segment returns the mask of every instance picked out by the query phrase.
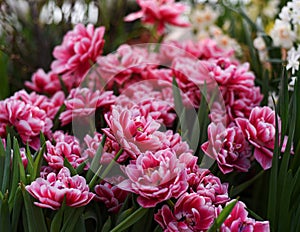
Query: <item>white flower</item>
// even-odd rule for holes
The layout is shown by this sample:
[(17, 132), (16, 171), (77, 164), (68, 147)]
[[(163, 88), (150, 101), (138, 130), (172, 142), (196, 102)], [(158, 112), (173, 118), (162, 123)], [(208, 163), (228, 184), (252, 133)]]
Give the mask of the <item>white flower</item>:
[(295, 82), (297, 78), (298, 77), (293, 76), (292, 78), (291, 76), (291, 80), (288, 86), (288, 90), (290, 91), (294, 91)]
[(215, 22), (219, 15), (217, 11), (216, 11), (211, 7), (209, 5), (205, 5), (204, 9), (197, 9), (193, 11), (191, 17), (191, 21), (193, 25), (194, 28), (199, 30), (207, 28), (215, 23)]
[(299, 68), (299, 63), (300, 53), (298, 51), (297, 52), (293, 46), (288, 52), (288, 56), (287, 59), (288, 63), (286, 67), (287, 70), (292, 69), (292, 74), (294, 74)]
[(260, 36), (258, 37), (256, 37), (253, 42), (254, 47), (259, 51), (262, 51), (266, 49), (266, 45), (264, 39)]
[(279, 19), (276, 19), (274, 26), (270, 33), (271, 38), (272, 37), (274, 45), (277, 46), (279, 46), (288, 49), (292, 47), (294, 42), (296, 38), (295, 32), (293, 31), (292, 31), (290, 23), (283, 21)]
[(277, 14), (279, 10), (278, 7), (280, 3), (279, 0), (269, 0), (267, 4), (265, 8), (264, 6), (263, 13), (263, 14), (269, 18), (273, 19)]
[(289, 7), (285, 6), (284, 6), (281, 11), (279, 15), (279, 16), (282, 21), (289, 22), (291, 19), (291, 15), (292, 13)]

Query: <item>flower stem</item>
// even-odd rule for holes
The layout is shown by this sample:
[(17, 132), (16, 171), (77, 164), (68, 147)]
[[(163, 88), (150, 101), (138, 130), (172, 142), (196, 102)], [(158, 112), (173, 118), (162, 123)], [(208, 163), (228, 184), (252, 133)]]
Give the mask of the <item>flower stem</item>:
[(101, 176), (101, 177), (103, 180), (110, 171), (114, 163), (116, 162), (123, 152), (123, 151), (122, 147), (115, 156), (114, 158), (109, 164), (106, 168)]

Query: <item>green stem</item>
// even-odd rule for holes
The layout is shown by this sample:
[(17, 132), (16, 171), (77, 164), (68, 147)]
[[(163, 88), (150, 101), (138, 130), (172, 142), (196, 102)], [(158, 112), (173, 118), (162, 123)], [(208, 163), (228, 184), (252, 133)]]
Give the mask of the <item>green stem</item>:
[(89, 188), (92, 189), (95, 185), (96, 181), (98, 178), (102, 168), (102, 164), (98, 169), (94, 176), (93, 177), (89, 184)]
[(115, 156), (114, 158), (109, 164), (106, 168), (101, 176), (101, 177), (103, 180), (110, 171), (114, 163), (117, 162), (118, 158), (120, 157), (123, 152), (123, 151), (122, 147)]

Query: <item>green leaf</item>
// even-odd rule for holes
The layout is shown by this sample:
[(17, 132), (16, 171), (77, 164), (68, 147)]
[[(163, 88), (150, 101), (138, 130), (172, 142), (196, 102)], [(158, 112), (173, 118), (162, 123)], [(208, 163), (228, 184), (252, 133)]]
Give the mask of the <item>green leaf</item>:
[(25, 209), (26, 213), (26, 217), (28, 225), (28, 230), (31, 232), (38, 232), (43, 231), (48, 232), (45, 221), (45, 217), (43, 213), (42, 209), (34, 205), (29, 194), (26, 190), (24, 185), (22, 184), (21, 183), (21, 187), (24, 200)]
[(180, 116), (179, 117), (182, 115), (183, 109), (184, 108), (183, 105), (182, 98), (180, 92), (180, 88), (179, 90), (178, 84), (175, 78), (173, 76), (173, 82), (172, 86), (173, 92), (174, 101), (175, 109), (176, 113)]
[(87, 182), (90, 182), (93, 177), (94, 171), (94, 170), (98, 170), (100, 163), (100, 161), (102, 153), (106, 139), (106, 135), (103, 135), (101, 143), (98, 148), (94, 157), (91, 163), (90, 169), (88, 171), (86, 177)]
[(8, 190), (10, 182), (10, 177), (11, 169), (10, 171), (11, 155), (11, 140), (9, 135), (8, 134), (6, 145), (5, 159), (3, 172), (2, 189), (1, 187), (2, 193), (4, 193)]
[(123, 231), (131, 226), (141, 219), (148, 211), (150, 209), (140, 207), (138, 210), (137, 210), (132, 214), (115, 227), (110, 231), (112, 232), (119, 232)]
[(217, 231), (230, 214), (234, 207), (238, 201), (237, 199), (235, 200), (234, 200), (228, 204), (226, 206), (221, 212), (219, 215), (214, 221), (212, 225), (208, 231), (206, 232), (213, 232)]
[(134, 209), (132, 208), (130, 208), (126, 210), (122, 212), (120, 212), (122, 213), (118, 216), (116, 224), (119, 224), (121, 222), (126, 218), (133, 213)]
[(149, 209), (147, 213), (138, 221), (132, 226), (132, 231), (139, 231), (148, 232), (152, 232), (151, 228), (153, 221), (154, 210), (153, 209)]
[(278, 170), (279, 162), (278, 164), (280, 152), (279, 145), (279, 135), (278, 130), (279, 132), (279, 126), (277, 107), (275, 107), (275, 113), (276, 123), (275, 127), (276, 129), (275, 138), (274, 153), (273, 151), (272, 165), (270, 175), (269, 189), (268, 200), (267, 217), (270, 221), (270, 225), (272, 230), (276, 231), (277, 225), (276, 227), (277, 217), (277, 206), (278, 182)]
[[(43, 156), (45, 151), (46, 145), (47, 144), (43, 143), (42, 147), (37, 153), (34, 158), (34, 165), (33, 163), (34, 169), (34, 175), (33, 175), (31, 180), (33, 181), (34, 180), (38, 177), (39, 177), (40, 173), (40, 169), (43, 161)], [(42, 139), (41, 140), (42, 142)]]
[(10, 215), (8, 201), (8, 194), (9, 193), (5, 194), (4, 198), (1, 203), (0, 214), (1, 215), (0, 220), (0, 231), (11, 231)]
[(102, 232), (109, 232), (111, 227), (112, 222), (111, 221), (111, 217), (109, 216), (104, 225), (101, 231)]
[(20, 222), (21, 211), (23, 207), (23, 200), (22, 191), (20, 186), (19, 185), (14, 195), (13, 209), (12, 212), (12, 232), (16, 232), (18, 228), (19, 220)]
[(73, 232), (75, 228), (75, 223), (81, 216), (85, 208), (83, 207), (75, 208), (67, 207), (65, 211), (65, 218), (63, 224), (63, 228), (62, 226), (61, 232)]
[(26, 176), (24, 166), (21, 158), (19, 145), (17, 140), (15, 139), (14, 138), (13, 151), (14, 151), (14, 155), (18, 161), (19, 173), (19, 177), (20, 181), (22, 181), (24, 183), (28, 182), (26, 180)]
[(2, 139), (0, 139), (0, 189), (2, 189), (2, 185), (3, 181), (4, 170), (5, 160), (6, 154), (3, 143), (2, 144)]
[(32, 155), (30, 151), (30, 149), (27, 143), (26, 150), (26, 154), (25, 152), (28, 161), (27, 168), (28, 173), (32, 176), (33, 174), (34, 176), (34, 163)]
[(51, 223), (50, 232), (59, 232), (61, 228), (64, 214), (64, 207), (61, 207), (56, 213)]
[[(79, 217), (79, 221), (78, 219), (76, 225), (75, 223), (76, 232), (86, 232), (84, 217), (82, 215)], [(71, 231), (73, 232), (75, 230)]]
[[(12, 159), (12, 174), (11, 187), (10, 191), (9, 202), (10, 210), (11, 210), (13, 205), (13, 201), (15, 197), (16, 190), (17, 190), (20, 179), (20, 178), (19, 160), (16, 154), (14, 154)], [(14, 140), (13, 150), (17, 149), (16, 144), (18, 144), (18, 142), (15, 137)]]
[(66, 167), (70, 170), (71, 176), (73, 176), (77, 174), (76, 168), (75, 170), (74, 168), (65, 156), (64, 161), (64, 167)]

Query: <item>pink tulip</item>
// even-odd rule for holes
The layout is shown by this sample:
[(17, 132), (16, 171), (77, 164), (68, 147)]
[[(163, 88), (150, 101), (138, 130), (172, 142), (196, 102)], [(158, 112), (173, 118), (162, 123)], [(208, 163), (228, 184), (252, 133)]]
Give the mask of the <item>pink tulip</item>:
[(133, 13), (125, 17), (125, 21), (133, 21), (137, 19), (141, 18), (142, 22), (144, 23), (157, 25), (157, 30), (159, 34), (163, 33), (165, 28), (165, 24), (170, 24), (175, 26), (184, 27), (189, 26), (189, 23), (179, 17), (186, 9), (185, 5), (181, 3), (175, 3), (174, 0), (137, 0), (138, 5), (142, 8), (140, 11)]
[(132, 108), (134, 106), (138, 106), (145, 114), (149, 115), (154, 119), (159, 122), (168, 127), (172, 126), (176, 117), (174, 110), (174, 106), (173, 93), (171, 87), (160, 86), (161, 83), (157, 80), (152, 80), (150, 79), (133, 84), (124, 89), (121, 94), (116, 100), (116, 104), (128, 109)]
[(99, 184), (100, 185), (95, 186), (95, 192), (96, 194), (95, 199), (104, 203), (108, 210), (108, 212), (117, 213), (119, 213), (118, 212), (122, 206), (126, 198), (129, 193), (117, 187), (116, 184), (120, 183), (124, 178), (120, 177), (116, 177), (112, 179), (109, 179), (109, 182), (103, 181)]
[(212, 158), (216, 160), (219, 167), (222, 172), (226, 174), (235, 170), (243, 172), (247, 172), (250, 167), (251, 148), (244, 136), (242, 131), (239, 127), (235, 126), (225, 128), (222, 123), (215, 124), (211, 123), (208, 127), (208, 141), (204, 143), (201, 147), (205, 154)]
[(206, 202), (205, 198), (196, 193), (185, 193), (179, 198), (174, 207), (173, 211), (165, 204), (154, 216), (155, 219), (160, 225), (165, 232), (186, 231), (204, 231), (208, 229), (212, 224), (215, 217), (215, 210), (214, 206)]
[(65, 197), (66, 197), (66, 205), (72, 207), (80, 207), (85, 205), (89, 203), (93, 198), (95, 194), (89, 192), (89, 188), (84, 178), (78, 175), (71, 177), (68, 169), (64, 167), (59, 172), (57, 175), (55, 173), (51, 173), (47, 175), (46, 179), (39, 177), (29, 185), (25, 187), (28, 192), (35, 198), (39, 201), (33, 203), (40, 207), (45, 208), (49, 208), (53, 210), (59, 209)]
[(37, 150), (40, 146), (40, 141), (39, 137), (41, 131), (47, 137), (51, 137), (51, 128), (53, 124), (52, 121), (53, 114), (57, 112), (58, 106), (54, 104), (51, 100), (44, 96), (33, 93), (29, 95), (23, 90), (22, 90), (15, 93), (15, 95), (0, 102), (0, 136), (6, 136), (6, 126), (13, 126), (14, 128), (20, 136), (24, 144), (28, 143), (32, 148)]
[(230, 200), (228, 194), (228, 183), (221, 183), (221, 181), (218, 177), (213, 175), (208, 169), (203, 169), (197, 168), (194, 172), (189, 175), (189, 180), (188, 180), (190, 192), (194, 192), (199, 194), (200, 196), (204, 197), (207, 202), (211, 202), (212, 204), (217, 206), (218, 205), (223, 204), (229, 201)]
[(187, 177), (186, 164), (180, 161), (172, 151), (168, 150), (162, 150), (155, 153), (149, 152), (144, 153), (138, 156), (136, 160), (127, 165), (124, 170), (129, 179), (125, 180), (118, 185), (118, 188), (138, 194), (137, 202), (142, 206), (146, 208), (155, 206), (159, 203), (172, 198), (177, 198), (187, 190)]
[[(254, 157), (265, 170), (270, 168), (272, 164), (272, 160), (275, 141), (276, 125), (276, 119), (275, 112), (271, 108), (267, 107), (255, 107), (251, 112), (249, 119), (242, 118), (238, 118), (235, 120), (237, 124), (242, 131), (247, 140), (254, 146)], [(281, 133), (280, 126), (279, 125), (279, 137)], [(279, 120), (279, 124), (280, 125), (280, 119)]]
[(68, 97), (65, 101), (66, 111), (62, 112), (59, 118), (62, 122), (62, 126), (71, 123), (74, 118), (78, 118), (82, 120), (87, 119), (89, 120), (88, 116), (95, 114), (96, 109), (100, 107), (105, 108), (109, 108), (110, 105), (114, 103), (115, 97), (112, 91), (106, 91), (101, 93), (98, 89), (94, 92), (87, 88), (75, 88), (77, 89), (72, 89)]
[(62, 90), (58, 75), (52, 71), (48, 72), (50, 73), (44, 73), (46, 72), (42, 69), (39, 69), (32, 75), (31, 82), (27, 81), (25, 82), (25, 86), (32, 90), (37, 92), (40, 93), (52, 95), (61, 90)]
[(96, 60), (98, 56), (102, 54), (102, 50), (104, 45), (104, 41), (103, 39), (105, 28), (101, 27), (94, 29), (94, 25), (90, 24), (86, 27), (81, 24), (77, 24), (72, 31), (70, 31), (64, 36), (62, 44), (54, 48), (53, 55), (56, 60), (52, 61), (51, 68), (53, 72), (70, 78), (66, 79), (63, 78), (67, 86), (77, 87), (80, 83), (83, 77), (93, 64)]
[[(130, 46), (126, 44), (119, 47), (115, 53), (104, 56), (100, 56), (97, 60), (97, 65), (95, 72), (92, 73), (92, 80), (95, 81), (95, 80), (99, 82), (100, 77), (100, 82), (98, 86), (103, 88), (110, 89), (113, 87), (113, 83), (117, 84), (121, 90), (122, 89), (136, 82), (136, 80), (140, 80), (142, 74), (146, 69), (155, 67), (159, 64), (155, 53), (149, 53), (146, 48), (134, 46)], [(105, 86), (101, 85), (101, 80)]]
[(131, 108), (130, 110), (119, 106), (113, 106), (111, 114), (105, 115), (109, 128), (104, 130), (108, 137), (114, 140), (120, 144), (122, 148), (132, 156), (135, 157), (143, 152), (150, 151), (156, 151), (162, 147), (165, 139), (164, 133), (158, 131), (160, 124), (153, 119), (150, 115), (146, 115), (137, 107)]
[[(248, 213), (246, 209), (245, 210), (246, 206), (243, 202), (239, 201), (238, 201), (229, 215), (222, 225), (220, 229), (221, 232), (226, 232), (230, 231), (235, 232), (239, 232), (243, 231), (248, 232), (269, 232), (270, 230), (269, 222), (267, 221), (256, 221), (252, 218), (248, 218)], [(220, 207), (216, 210), (218, 215), (221, 211), (221, 207), (219, 206)]]
[[(102, 164), (109, 164), (114, 158), (121, 148), (119, 144), (115, 141), (109, 138), (106, 138), (104, 146), (102, 150), (102, 152), (100, 162)], [(100, 134), (96, 132), (92, 138), (89, 134), (84, 137), (84, 141), (86, 145), (86, 149), (84, 150), (84, 154), (88, 157), (93, 158), (101, 145), (102, 138), (103, 138), (102, 134)], [(123, 151), (117, 161), (119, 163), (125, 162), (130, 156), (128, 155), (126, 151)]]
[(50, 167), (56, 170), (59, 170), (64, 167), (64, 159), (67, 158), (67, 159), (74, 168), (77, 168), (81, 163), (85, 162), (87, 158), (86, 154), (82, 154), (79, 142), (74, 136), (67, 135), (60, 131), (56, 131), (53, 136), (53, 138), (55, 141), (55, 145), (50, 142), (51, 141), (46, 141), (46, 152), (44, 155), (44, 157)]

